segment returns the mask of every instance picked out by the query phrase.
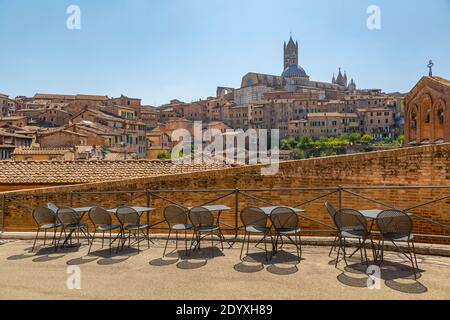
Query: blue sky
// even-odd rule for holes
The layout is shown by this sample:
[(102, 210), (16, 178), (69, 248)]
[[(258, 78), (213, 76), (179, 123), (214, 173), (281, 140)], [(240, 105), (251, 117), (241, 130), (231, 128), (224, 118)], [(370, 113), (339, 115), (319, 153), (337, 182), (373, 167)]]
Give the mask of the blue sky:
[[(313, 1), (291, 0), (41, 0), (0, 0), (0, 92), (10, 95), (32, 95), (37, 92), (74, 94), (84, 93), (114, 96), (125, 95), (142, 98), (145, 104), (161, 105), (174, 98), (190, 101), (215, 95), (216, 86), (238, 87), (244, 74), (250, 71), (279, 75), (282, 71), (282, 45), (291, 32), (300, 45), (300, 64), (313, 80), (330, 81), (333, 73), (341, 66), (360, 88), (380, 88), (386, 91), (408, 91), (427, 70), (426, 65), (430, 58), (435, 62), (434, 73), (450, 79), (450, 0), (413, 1), (401, 0), (317, 0)], [(371, 3), (381, 7), (381, 30), (370, 30), (366, 28), (367, 8)], [(68, 30), (66, 9), (71, 3), (81, 7), (81, 30)]]

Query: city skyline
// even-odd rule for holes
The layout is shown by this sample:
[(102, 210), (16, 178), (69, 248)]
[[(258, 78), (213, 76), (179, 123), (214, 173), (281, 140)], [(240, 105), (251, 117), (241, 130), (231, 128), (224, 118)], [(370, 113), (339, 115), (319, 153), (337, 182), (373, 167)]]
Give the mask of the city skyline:
[[(33, 96), (36, 92), (71, 94), (82, 93), (115, 96), (126, 95), (143, 99), (143, 104), (162, 105), (172, 99), (191, 101), (213, 96), (217, 86), (239, 87), (242, 76), (249, 71), (277, 75), (282, 73), (282, 44), (289, 39), (290, 31), (299, 44), (299, 63), (314, 80), (329, 82), (339, 67), (351, 74), (360, 88), (379, 88), (386, 92), (409, 92), (419, 77), (427, 74), (428, 59), (435, 61), (435, 74), (449, 78), (450, 66), (447, 59), (450, 46), (444, 39), (450, 28), (450, 2), (445, 0), (422, 3), (376, 1), (381, 10), (381, 30), (369, 30), (366, 25), (368, 1), (322, 1), (318, 4), (294, 1), (248, 1), (244, 3), (192, 1), (187, 4), (175, 0), (177, 6), (136, 0), (120, 4), (116, 1), (77, 2), (61, 1), (58, 5), (46, 0), (26, 5), (0, 1), (0, 35), (8, 49), (0, 51), (0, 91), (11, 96), (24, 95)], [(66, 7), (75, 3), (81, 8), (81, 30), (66, 29)], [(413, 22), (421, 18), (427, 20), (427, 25)], [(24, 19), (10, 19), (18, 15), (18, 9)], [(45, 39), (38, 36), (46, 33)]]

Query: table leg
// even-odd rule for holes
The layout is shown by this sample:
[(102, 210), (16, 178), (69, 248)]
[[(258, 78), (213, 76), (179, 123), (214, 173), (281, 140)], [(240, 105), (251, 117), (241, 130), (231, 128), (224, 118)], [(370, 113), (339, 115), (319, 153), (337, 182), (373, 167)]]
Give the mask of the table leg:
[[(220, 225), (220, 216), (222, 212), (223, 211), (218, 211), (217, 221), (217, 225), (219, 228), (219, 233), (221, 234), (218, 236), (222, 238), (221, 241), (225, 240), (224, 241), (229, 245), (229, 249), (231, 249), (233, 246), (235, 242), (231, 242), (226, 239), (222, 232)], [(235, 238), (236, 241), (237, 235), (237, 232)]]

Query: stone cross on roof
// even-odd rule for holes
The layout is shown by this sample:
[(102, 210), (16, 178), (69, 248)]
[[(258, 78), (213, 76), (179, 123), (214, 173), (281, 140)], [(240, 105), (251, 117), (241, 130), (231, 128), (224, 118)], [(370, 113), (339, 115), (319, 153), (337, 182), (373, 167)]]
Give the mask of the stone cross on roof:
[(432, 69), (434, 65), (433, 61), (431, 60), (430, 60), (427, 66), (429, 69), (429, 76), (431, 77), (433, 76)]

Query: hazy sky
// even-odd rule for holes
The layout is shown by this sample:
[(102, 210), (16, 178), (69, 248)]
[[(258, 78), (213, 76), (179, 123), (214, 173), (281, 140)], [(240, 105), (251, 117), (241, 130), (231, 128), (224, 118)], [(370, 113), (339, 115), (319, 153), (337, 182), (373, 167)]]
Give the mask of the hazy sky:
[[(143, 99), (143, 103), (158, 105), (175, 98), (190, 101), (215, 95), (216, 86), (239, 87), (242, 76), (249, 71), (279, 75), (282, 71), (283, 41), (288, 40), (290, 31), (300, 45), (300, 64), (314, 81), (331, 81), (332, 74), (341, 66), (360, 88), (380, 88), (386, 91), (408, 91), (427, 70), (428, 59), (434, 59), (434, 73), (450, 79), (450, 0), (411, 1), (405, 0), (308, 0), (70, 0), (0, 0), (0, 92), (10, 95), (33, 95), (38, 92), (71, 94), (82, 93), (116, 96), (122, 94)], [(70, 30), (66, 27), (67, 7), (74, 4), (81, 8), (81, 30)], [(368, 6), (373, 4), (381, 7), (381, 30), (369, 30), (366, 25)]]

